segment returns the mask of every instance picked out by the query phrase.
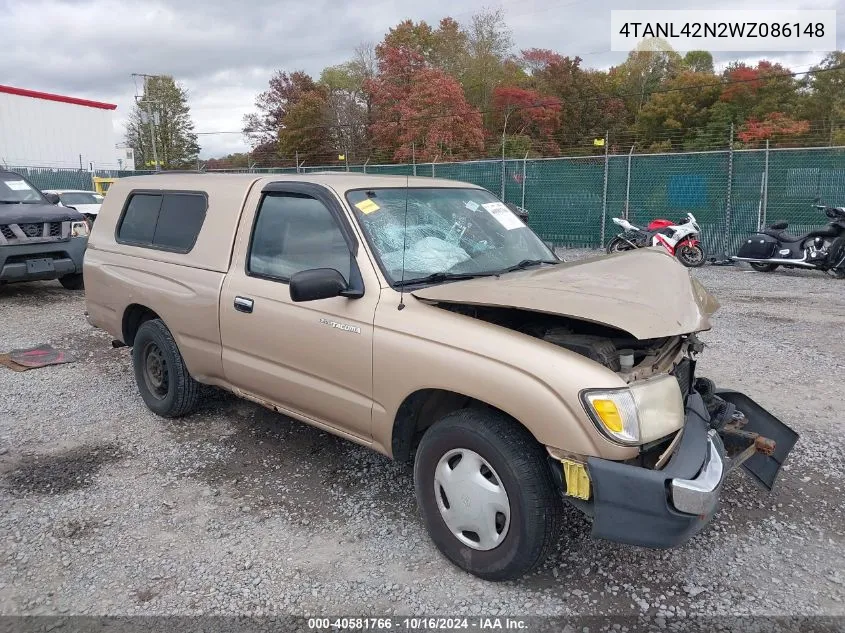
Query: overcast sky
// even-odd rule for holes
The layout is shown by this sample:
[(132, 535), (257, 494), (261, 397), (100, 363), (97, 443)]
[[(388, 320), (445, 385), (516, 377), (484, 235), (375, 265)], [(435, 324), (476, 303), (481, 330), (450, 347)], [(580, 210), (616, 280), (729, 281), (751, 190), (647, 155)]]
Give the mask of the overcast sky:
[[(346, 61), (360, 42), (380, 40), (388, 28), (406, 18), (434, 23), (448, 14), (462, 23), (483, 6), (504, 8), (517, 50), (530, 47), (551, 48), (569, 56), (580, 55), (586, 66), (604, 68), (624, 60), (625, 53), (610, 53), (610, 9), (837, 9), (837, 48), (845, 49), (845, 0), (714, 0), (703, 2), (656, 0), (647, 3), (630, 0), (453, 0), (304, 0), (268, 2), (264, 0), (151, 0), (135, 3), (124, 0), (0, 0), (0, 83), (20, 87), (116, 103), (115, 126), (122, 141), (124, 120), (136, 94), (131, 73), (171, 74), (189, 88), (191, 108), (197, 132), (239, 131), (244, 113), (252, 110), (255, 96), (264, 89), (274, 69), (303, 70), (315, 75), (325, 66)], [(246, 149), (240, 134), (200, 135), (203, 158)], [(821, 59), (823, 53), (760, 54), (790, 66), (800, 72)], [(717, 64), (749, 55), (715, 54)]]

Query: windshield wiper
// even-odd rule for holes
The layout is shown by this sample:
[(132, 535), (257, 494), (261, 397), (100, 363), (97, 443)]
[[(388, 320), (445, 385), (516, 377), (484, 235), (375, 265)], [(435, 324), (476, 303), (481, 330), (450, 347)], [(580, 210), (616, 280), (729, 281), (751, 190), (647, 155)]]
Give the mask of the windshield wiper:
[(501, 271), (502, 272), (512, 272), (525, 269), (529, 267), (545, 264), (551, 264), (555, 265), (560, 263), (560, 261), (556, 260), (529, 259), (525, 259), (516, 264)]
[(449, 280), (469, 279), (478, 277), (495, 276), (499, 274), (498, 270), (490, 272), (462, 273), (438, 272), (422, 277), (415, 278), (396, 281), (393, 285), (399, 287), (413, 285), (432, 283), (436, 283)]

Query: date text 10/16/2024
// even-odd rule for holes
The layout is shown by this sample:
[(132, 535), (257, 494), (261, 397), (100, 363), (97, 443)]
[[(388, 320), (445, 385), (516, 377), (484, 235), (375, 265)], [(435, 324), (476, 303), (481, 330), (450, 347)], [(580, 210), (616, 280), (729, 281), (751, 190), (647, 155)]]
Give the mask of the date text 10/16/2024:
[(309, 618), (307, 624), (309, 629), (317, 631), (351, 631), (384, 630), (404, 631), (455, 630), (493, 631), (504, 630), (527, 630), (528, 624), (524, 619), (504, 617), (475, 617), (471, 618), (461, 617), (452, 618), (436, 617), (386, 617), (382, 618), (374, 617), (324, 617), (322, 618)]

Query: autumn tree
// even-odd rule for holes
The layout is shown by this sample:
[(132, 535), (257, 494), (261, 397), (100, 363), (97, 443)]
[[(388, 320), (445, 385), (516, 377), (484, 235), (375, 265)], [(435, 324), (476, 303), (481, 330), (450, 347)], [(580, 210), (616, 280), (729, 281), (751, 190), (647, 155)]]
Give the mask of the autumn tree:
[(144, 168), (154, 167), (156, 157), (160, 168), (166, 169), (194, 167), (200, 150), (188, 104), (188, 91), (170, 76), (155, 76), (145, 79), (143, 94), (131, 111), (126, 126), (126, 142), (134, 151), (136, 163)]
[(723, 73), (724, 86), (721, 93), (720, 99), (730, 105), (734, 114), (734, 120), (739, 124), (750, 117), (761, 118), (768, 114), (776, 112), (793, 113), (799, 101), (799, 82), (793, 77), (788, 69), (779, 64), (761, 60), (754, 67), (739, 63), (729, 65)]
[(255, 102), (256, 112), (244, 116), (243, 132), (255, 152), (261, 154), (278, 154), (279, 132), (282, 126), (282, 122), (289, 110), (299, 102), (304, 94), (316, 90), (317, 86), (313, 79), (303, 71), (287, 72), (278, 70), (270, 79), (268, 89), (258, 95)]
[(768, 113), (761, 121), (752, 117), (742, 125), (737, 136), (745, 144), (752, 145), (761, 141), (775, 139), (794, 138), (806, 134), (810, 128), (809, 122), (804, 120), (795, 120), (780, 112)]
[(252, 166), (249, 153), (232, 153), (220, 158), (211, 158), (205, 161), (205, 170), (209, 171), (218, 170), (241, 169), (246, 169)]
[(430, 161), (440, 157), (464, 158), (476, 155), (483, 147), (484, 134), (479, 113), (469, 105), (457, 81), (442, 70), (428, 65), (420, 52), (405, 47), (395, 48), (379, 45), (379, 74), (375, 79), (366, 83), (374, 104), (374, 121), (371, 127), (372, 138), (376, 147), (389, 151), (395, 161), (408, 161), (414, 152), (418, 161)]
[(561, 106), (560, 115), (561, 124), (557, 133), (557, 144), (562, 146), (583, 144), (608, 133), (615, 134), (628, 126), (624, 101), (611, 95), (616, 88), (605, 71), (585, 70), (581, 68), (581, 58), (564, 56), (547, 49), (528, 49), (521, 52), (518, 61), (530, 76), (523, 82), (542, 94), (556, 97)]
[[(560, 126), (560, 118), (561, 104), (555, 97), (543, 97), (535, 91), (512, 86), (498, 86), (493, 93), (493, 105), (496, 115), (495, 122), (501, 130), (501, 137), (507, 155), (507, 140), (509, 136), (529, 138), (530, 142), (529, 148), (545, 155), (552, 155), (560, 150), (553, 136)], [(522, 149), (524, 142), (512, 145), (513, 149)]]

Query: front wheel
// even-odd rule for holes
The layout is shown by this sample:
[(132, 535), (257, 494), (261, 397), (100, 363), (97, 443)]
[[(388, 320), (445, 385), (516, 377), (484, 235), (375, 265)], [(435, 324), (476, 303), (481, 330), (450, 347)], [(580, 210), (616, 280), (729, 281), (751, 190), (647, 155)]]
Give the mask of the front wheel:
[(683, 244), (676, 250), (676, 257), (685, 267), (699, 267), (703, 265), (705, 261), (704, 251), (699, 244)]
[(749, 262), (751, 268), (758, 272), (772, 272), (778, 268), (778, 264), (769, 264), (765, 263)]
[(622, 238), (616, 237), (608, 244), (606, 251), (609, 254), (627, 251), (634, 250), (634, 247), (628, 242)]
[(545, 451), (527, 430), (508, 417), (495, 411), (464, 409), (447, 415), (427, 430), (417, 450), (414, 467), (414, 480), (418, 505), (431, 538), (440, 551), (457, 566), (483, 579), (498, 581), (518, 578), (541, 564), (548, 556), (558, 537), (563, 504), (553, 482)]

